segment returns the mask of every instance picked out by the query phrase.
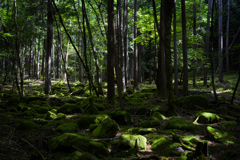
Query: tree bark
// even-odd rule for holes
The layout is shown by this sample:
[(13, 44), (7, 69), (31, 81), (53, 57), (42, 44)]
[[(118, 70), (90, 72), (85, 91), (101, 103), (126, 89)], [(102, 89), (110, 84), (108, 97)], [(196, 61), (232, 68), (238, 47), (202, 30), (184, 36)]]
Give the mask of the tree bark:
[(173, 19), (174, 23), (173, 21), (174, 29), (174, 93), (177, 97), (178, 93), (178, 66), (177, 62), (178, 64), (177, 59), (177, 41), (176, 37), (177, 33), (176, 28), (176, 0), (174, 0), (174, 15), (173, 13), (174, 17), (174, 21)]
[[(151, 63), (152, 59), (151, 46), (151, 40), (152, 40), (150, 37), (149, 42), (149, 84), (152, 84), (152, 61)], [(151, 32), (149, 32), (149, 35), (151, 35)]]
[(125, 67), (124, 65), (125, 82), (125, 86), (127, 86), (129, 78), (128, 73), (129, 66), (128, 53), (128, 0), (124, 0), (124, 10), (123, 25), (124, 41), (124, 58), (125, 64), (124, 62)]
[(223, 35), (222, 20), (222, 0), (218, 0), (219, 4), (218, 2), (219, 6), (219, 17), (218, 32), (219, 32), (218, 39), (218, 62), (220, 66), (219, 67), (219, 82), (222, 83), (223, 81), (223, 64), (220, 62), (222, 62), (223, 54), (222, 56), (223, 52)]
[[(196, 43), (196, 34), (197, 36), (196, 29), (196, 0), (194, 0), (193, 3), (193, 30), (194, 40), (195, 42), (193, 43)], [(195, 56), (193, 62), (194, 63), (193, 66), (194, 64), (193, 69), (193, 87), (197, 87), (197, 70), (195, 65), (196, 61)], [(195, 44), (193, 44), (193, 46), (194, 52), (197, 48), (197, 45)]]
[[(227, 0), (227, 20), (226, 35), (226, 52), (228, 50), (229, 44), (229, 28), (230, 14), (230, 0)], [(226, 70), (227, 74), (230, 74), (230, 68), (229, 65), (230, 67), (229, 62), (229, 55), (227, 52), (226, 57)]]
[[(137, 79), (138, 70), (137, 65), (138, 67), (137, 63), (138, 55), (137, 44), (135, 40), (134, 42), (134, 89), (136, 90), (138, 88)], [(137, 0), (134, 0), (134, 40), (137, 36), (137, 23), (136, 25), (137, 19)]]

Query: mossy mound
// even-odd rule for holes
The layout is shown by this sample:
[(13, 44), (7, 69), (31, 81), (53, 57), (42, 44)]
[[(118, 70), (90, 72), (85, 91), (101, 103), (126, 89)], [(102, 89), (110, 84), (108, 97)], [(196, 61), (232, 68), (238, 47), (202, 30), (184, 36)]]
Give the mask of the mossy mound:
[(37, 113), (34, 109), (30, 109), (25, 111), (24, 112), (19, 114), (19, 117), (36, 117)]
[(196, 114), (194, 122), (209, 124), (216, 123), (218, 122), (220, 117), (217, 115), (213, 113), (205, 112), (200, 112)]
[(39, 107), (36, 109), (39, 114), (44, 114), (48, 112), (49, 110), (49, 108), (47, 107)]
[(17, 126), (17, 129), (22, 130), (29, 130), (39, 128), (40, 126), (35, 123), (31, 121), (26, 120), (22, 120), (22, 122), (21, 120)]
[(237, 125), (239, 124), (235, 121), (221, 121), (219, 124), (227, 128), (231, 128), (239, 126)]
[(144, 121), (140, 123), (133, 125), (137, 127), (148, 128), (160, 127), (161, 126), (161, 122), (158, 120), (148, 120)]
[(29, 103), (33, 101), (46, 101), (46, 97), (32, 96), (34, 97), (29, 97), (26, 99), (26, 103)]
[(142, 103), (138, 100), (136, 99), (135, 99), (130, 99), (125, 102), (129, 105), (136, 105), (134, 106), (139, 105)]
[(58, 113), (57, 116), (56, 120), (57, 119), (58, 120), (62, 119), (66, 119), (66, 115), (62, 113)]
[(91, 124), (89, 127), (89, 131), (91, 132), (99, 125), (97, 124)]
[(82, 152), (76, 151), (74, 152), (69, 156), (67, 160), (98, 160), (98, 158), (91, 154), (86, 152)]
[(131, 148), (128, 150), (123, 150), (117, 153), (116, 156), (119, 157), (126, 159), (132, 159), (137, 156), (139, 156), (138, 152), (139, 152), (137, 148)]
[(182, 117), (172, 117), (164, 124), (164, 128), (167, 129), (176, 129), (190, 131), (194, 131), (198, 130), (198, 126), (193, 124), (192, 122), (188, 122)]
[(208, 126), (207, 128), (207, 132), (208, 136), (218, 142), (224, 143), (235, 144), (233, 143), (237, 140), (236, 139), (232, 134), (227, 131), (222, 130)]
[(158, 112), (154, 112), (151, 117), (153, 120), (163, 120), (167, 118), (165, 116)]
[(106, 110), (105, 106), (102, 104), (95, 102), (93, 104), (94, 108), (95, 106), (99, 111), (103, 111)]
[(80, 129), (85, 129), (90, 128), (88, 127), (92, 124), (99, 124), (107, 118), (109, 117), (108, 115), (100, 114), (98, 115), (82, 116), (80, 117), (77, 124)]
[(89, 151), (87, 152), (94, 154), (106, 157), (107, 156), (109, 155), (109, 151), (108, 150), (102, 143), (98, 142), (90, 142)]
[(175, 102), (176, 106), (180, 107), (184, 107), (184, 108), (196, 110), (197, 109), (203, 109), (201, 108), (208, 109), (209, 107), (209, 103), (207, 97), (204, 95), (191, 95), (193, 96), (188, 96), (176, 99)]
[(48, 111), (45, 116), (45, 119), (49, 120), (53, 120), (58, 118), (56, 114), (50, 111)]
[(71, 104), (67, 103), (65, 104), (58, 109), (57, 112), (60, 113), (68, 114), (77, 113), (81, 113), (81, 108), (76, 104)]
[(139, 115), (146, 115), (146, 113), (150, 113), (150, 111), (148, 107), (146, 106), (141, 106), (137, 109), (136, 114)]
[(154, 133), (157, 131), (155, 128), (132, 128), (128, 129), (128, 132), (134, 134), (138, 134), (143, 135), (147, 134)]
[(8, 102), (8, 105), (15, 105), (20, 103), (20, 98), (18, 97), (11, 97)]
[(48, 143), (50, 147), (53, 151), (61, 151), (68, 152), (73, 151), (71, 150), (75, 148), (72, 146), (74, 146), (79, 149), (83, 151), (88, 151), (89, 147), (89, 139), (87, 137), (73, 133), (65, 133), (61, 135), (53, 138), (48, 141)]
[(51, 107), (46, 101), (38, 100), (33, 100), (35, 101), (31, 101), (29, 104), (29, 105), (34, 107), (36, 106), (39, 107), (37, 106), (42, 107), (46, 107), (51, 108)]
[(64, 123), (57, 127), (56, 130), (57, 131), (64, 133), (73, 133), (77, 131), (78, 129), (78, 127), (76, 123), (75, 123), (69, 122), (71, 123)]
[(62, 106), (66, 103), (64, 101), (59, 98), (55, 97), (50, 97), (49, 100), (49, 105), (53, 107), (54, 106)]
[(144, 149), (145, 151), (146, 147), (146, 143), (147, 141), (146, 137), (145, 137), (141, 135), (136, 135), (126, 134), (122, 134), (120, 138), (119, 145), (120, 148), (127, 148), (125, 149), (134, 148), (137, 140), (139, 149)]
[(117, 122), (118, 124), (125, 125), (132, 124), (133, 122), (133, 120), (129, 113), (125, 111), (116, 111), (111, 113), (111, 118)]
[(28, 104), (23, 103), (19, 103), (17, 106), (17, 110), (23, 112), (29, 109), (31, 109), (26, 105)]
[(119, 127), (117, 123), (113, 120), (109, 118), (106, 119), (95, 128), (92, 133), (92, 136), (96, 138), (114, 138), (117, 134), (119, 130)]
[(99, 110), (94, 106), (90, 107), (90, 104), (86, 109), (86, 114), (98, 114), (99, 112)]

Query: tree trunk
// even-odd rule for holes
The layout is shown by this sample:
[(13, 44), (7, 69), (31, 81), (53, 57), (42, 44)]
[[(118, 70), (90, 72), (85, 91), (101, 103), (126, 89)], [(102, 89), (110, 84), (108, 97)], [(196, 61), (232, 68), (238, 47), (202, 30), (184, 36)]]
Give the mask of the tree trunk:
[[(137, 62), (138, 57), (137, 44), (135, 40), (134, 43), (134, 89), (136, 90), (138, 88), (137, 81), (137, 76), (138, 70), (137, 65), (138, 67)], [(134, 40), (137, 36), (137, 23), (136, 25), (137, 19), (137, 0), (134, 0)]]
[(218, 2), (219, 6), (219, 17), (218, 32), (219, 32), (218, 39), (218, 55), (219, 71), (219, 82), (222, 83), (223, 81), (223, 64), (220, 62), (222, 62), (223, 54), (222, 56), (223, 50), (223, 35), (222, 20), (222, 0), (218, 0), (219, 4)]
[[(193, 37), (195, 42), (194, 42), (193, 46), (194, 52), (197, 48), (197, 45), (195, 44), (196, 42), (196, 35), (197, 37), (196, 28), (196, 0), (194, 0), (193, 3), (193, 33), (194, 37)], [(196, 61), (195, 56), (193, 62), (194, 63), (193, 66), (194, 64), (193, 69), (193, 87), (197, 87), (197, 70), (195, 65)]]
[[(55, 79), (55, 60), (54, 47), (54, 35), (53, 33), (52, 44), (52, 67), (53, 71), (52, 73), (53, 75), (53, 79)], [(53, 29), (54, 31), (54, 28)]]
[(177, 44), (176, 33), (177, 35), (176, 26), (176, 0), (174, 0), (174, 21), (173, 19), (174, 23), (173, 21), (174, 29), (174, 93), (177, 97), (178, 93), (178, 66), (177, 62), (178, 64), (177, 59)]
[(183, 55), (183, 93), (184, 95), (188, 95), (188, 67), (187, 50), (187, 46), (186, 29), (186, 23), (185, 6), (185, 0), (181, 0), (181, 4), (182, 16), (182, 39), (183, 43), (182, 41)]
[(129, 78), (128, 73), (129, 66), (128, 53), (128, 0), (124, 0), (124, 11), (123, 24), (124, 40), (124, 59), (125, 63), (123, 64), (125, 64), (124, 68), (125, 80), (125, 86), (127, 86)]
[(46, 62), (45, 73), (45, 94), (48, 95), (51, 91), (51, 53), (52, 49), (53, 33), (53, 25), (52, 8), (52, 0), (48, 0), (48, 5), (47, 22), (47, 43), (46, 56), (46, 60), (45, 64)]
[[(226, 35), (226, 52), (228, 50), (229, 44), (229, 28), (230, 14), (230, 0), (227, 0), (227, 20)], [(227, 52), (226, 57), (226, 70), (227, 74), (230, 74), (230, 68), (229, 65), (230, 67), (229, 62), (229, 55)]]
[[(152, 59), (151, 46), (151, 40), (152, 40), (150, 37), (149, 42), (149, 84), (152, 84), (152, 62), (151, 64)], [(149, 35), (151, 35), (151, 32), (149, 32)]]
[(40, 53), (41, 52), (40, 45), (40, 37), (39, 35), (38, 43), (38, 47), (37, 60), (37, 72), (36, 70), (37, 79), (39, 79), (39, 67)]

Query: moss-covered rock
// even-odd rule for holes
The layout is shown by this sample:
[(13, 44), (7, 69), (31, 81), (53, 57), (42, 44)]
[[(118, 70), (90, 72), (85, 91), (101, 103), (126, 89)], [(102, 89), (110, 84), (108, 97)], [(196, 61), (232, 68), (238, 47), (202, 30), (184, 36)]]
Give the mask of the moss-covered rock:
[(46, 101), (38, 100), (33, 100), (35, 101), (31, 101), (29, 104), (30, 106), (37, 107), (44, 107), (51, 108), (51, 107)]
[(117, 123), (113, 120), (109, 118), (106, 119), (96, 127), (97, 128), (93, 130), (92, 135), (93, 137), (98, 138), (114, 138), (117, 134), (119, 130), (119, 127)]
[(30, 109), (25, 111), (22, 113), (18, 115), (21, 117), (34, 117), (38, 114), (37, 113), (34, 109)]
[(51, 113), (52, 112), (56, 114), (57, 114), (57, 109), (51, 109)]
[(182, 117), (172, 117), (164, 124), (164, 128), (167, 129), (176, 129), (190, 131), (194, 131), (198, 130), (198, 126), (192, 123), (193, 122), (188, 122)]
[(60, 113), (68, 114), (77, 113), (81, 113), (81, 109), (80, 106), (79, 106), (76, 104), (71, 104), (67, 103), (65, 104), (58, 109), (57, 112)]
[(175, 102), (176, 106), (180, 107), (184, 107), (188, 109), (192, 109), (194, 110), (204, 108), (204, 109), (208, 109), (209, 107), (209, 103), (207, 97), (204, 95), (191, 95), (193, 96), (188, 96), (176, 99)]
[(50, 111), (48, 111), (45, 116), (45, 119), (50, 120), (57, 119), (57, 115), (54, 113)]
[(48, 112), (49, 110), (49, 108), (47, 107), (40, 107), (36, 109), (39, 114), (44, 114)]
[(94, 102), (93, 104), (95, 108), (96, 107), (99, 111), (103, 111), (106, 110), (105, 106), (102, 104)]
[(213, 113), (205, 112), (200, 112), (196, 114), (194, 122), (203, 123), (207, 124), (216, 123), (218, 122), (220, 117), (217, 115)]
[(53, 107), (54, 106), (62, 106), (66, 103), (61, 99), (56, 97), (50, 97), (49, 100), (49, 105)]
[(89, 151), (87, 152), (98, 155), (99, 156), (103, 156), (105, 157), (109, 155), (109, 151), (108, 150), (102, 143), (98, 142), (90, 142)]
[(231, 128), (239, 126), (237, 125), (239, 124), (235, 121), (221, 121), (220, 124), (221, 125), (227, 128)]
[(63, 133), (73, 133), (77, 131), (78, 129), (78, 127), (76, 123), (69, 122), (71, 123), (64, 123), (57, 127), (56, 130)]
[(99, 124), (107, 118), (110, 116), (104, 114), (100, 114), (98, 115), (82, 116), (79, 118), (78, 123), (77, 123), (79, 128), (81, 129), (85, 129), (90, 128), (88, 127), (92, 124)]
[(82, 152), (76, 151), (74, 152), (69, 156), (67, 160), (98, 160), (98, 158), (91, 154), (86, 152)]
[(29, 109), (29, 107), (24, 103), (19, 103), (17, 106), (17, 110), (23, 112)]
[(141, 103), (139, 100), (135, 99), (130, 99), (125, 102), (129, 105), (140, 105)]
[(158, 120), (147, 120), (142, 122), (134, 125), (137, 127), (148, 128), (160, 127), (161, 126), (161, 122)]
[(57, 116), (56, 120), (57, 119), (58, 120), (62, 119), (66, 119), (66, 115), (62, 113), (58, 113)]
[(137, 109), (136, 114), (139, 115), (147, 115), (145, 114), (149, 112), (149, 110), (147, 106), (141, 106)]
[(32, 96), (33, 97), (29, 97), (26, 99), (26, 103), (29, 103), (33, 101), (45, 101), (46, 103), (46, 97)]
[(22, 120), (22, 122), (21, 120), (17, 126), (17, 129), (22, 130), (29, 130), (39, 128), (39, 127), (40, 126), (35, 123), (31, 121), (26, 120)]
[(9, 99), (8, 104), (11, 105), (16, 105), (20, 103), (20, 98), (18, 97), (13, 97)]
[(154, 133), (157, 131), (155, 128), (132, 128), (128, 129), (128, 132), (134, 134), (138, 134), (143, 135), (147, 134)]
[(125, 149), (133, 148), (135, 145), (136, 141), (138, 141), (139, 149), (144, 149), (145, 151), (146, 147), (146, 144), (147, 140), (144, 136), (140, 135), (123, 134), (122, 134), (120, 138), (119, 147), (122, 148), (127, 148)]
[(119, 124), (123, 125), (132, 124), (133, 122), (133, 120), (129, 113), (125, 111), (116, 111), (112, 113), (111, 114), (111, 118), (117, 122)]
[(89, 131), (91, 132), (99, 125), (97, 124), (91, 124), (89, 127)]
[(75, 148), (72, 146), (74, 146), (79, 149), (83, 151), (88, 151), (89, 147), (89, 139), (87, 137), (80, 135), (72, 133), (65, 133), (61, 135), (53, 138), (48, 141), (48, 143), (50, 147), (53, 151), (61, 151), (68, 152), (73, 151), (71, 150)]
[(167, 118), (165, 116), (158, 112), (154, 112), (151, 117), (153, 120), (163, 120)]
[(237, 140), (236, 139), (232, 134), (227, 131), (222, 130), (208, 126), (207, 128), (207, 132), (208, 136), (218, 142), (225, 143), (226, 143), (235, 144), (233, 143)]
[(90, 107), (90, 104), (86, 109), (86, 114), (98, 114), (99, 113), (98, 109), (94, 106)]

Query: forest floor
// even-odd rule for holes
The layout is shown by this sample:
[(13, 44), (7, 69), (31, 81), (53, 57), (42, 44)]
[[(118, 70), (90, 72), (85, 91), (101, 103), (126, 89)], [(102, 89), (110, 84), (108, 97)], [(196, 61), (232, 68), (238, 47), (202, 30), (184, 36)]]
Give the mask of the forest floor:
[[(0, 160), (11, 160), (46, 159), (57, 160), (74, 159), (73, 152), (78, 151), (85, 154), (85, 158), (77, 158), (75, 154), (75, 159), (117, 159), (163, 159), (170, 160), (185, 159), (240, 160), (240, 92), (238, 89), (233, 105), (230, 105), (231, 96), (237, 79), (236, 73), (224, 77), (224, 83), (215, 83), (219, 100), (217, 105), (211, 87), (202, 86), (202, 81), (198, 78), (198, 87), (194, 89), (189, 81), (189, 96), (185, 100), (181, 99), (182, 95), (182, 86), (179, 86), (179, 95), (175, 97), (176, 101), (178, 117), (167, 117), (167, 100), (162, 100), (156, 97), (156, 86), (145, 83), (139, 85), (139, 90), (133, 93), (132, 86), (128, 86), (127, 94), (124, 95), (124, 106), (127, 113), (133, 118), (131, 122), (124, 124), (119, 124), (120, 129), (116, 136), (111, 138), (96, 138), (91, 135), (93, 131), (78, 121), (82, 117), (88, 117), (91, 115), (86, 113), (89, 94), (89, 90), (87, 85), (79, 83), (70, 83), (74, 93), (69, 94), (67, 86), (63, 82), (53, 81), (51, 96), (46, 97), (44, 93), (44, 81), (28, 79), (24, 83), (26, 98), (25, 103), (20, 103), (17, 92), (12, 92), (12, 85), (8, 84), (2, 85), (0, 93), (1, 98), (0, 107)], [(61, 135), (68, 132), (86, 137), (92, 142), (101, 142), (108, 151), (108, 155), (102, 155), (97, 150), (93, 151), (84, 151), (69, 144), (59, 150), (51, 146), (50, 140)], [(146, 137), (146, 145), (144, 149), (138, 149), (131, 153), (129, 148), (120, 150), (121, 136), (125, 134), (137, 134)], [(104, 96), (100, 98), (94, 97), (94, 104), (97, 108), (97, 115), (106, 115), (114, 119), (113, 113), (120, 111), (120, 107), (117, 102), (109, 107)], [(48, 112), (54, 109), (65, 114), (67, 118), (54, 118), (47, 116)], [(59, 129), (59, 126), (66, 123), (72, 123), (77, 124), (75, 128), (63, 130)], [(207, 104), (201, 99), (192, 99), (189, 97), (202, 95), (207, 96)], [(211, 115), (205, 119), (198, 116), (202, 113), (210, 113)], [(200, 147), (199, 142), (207, 142), (207, 152), (204, 147)], [(73, 108), (77, 106), (79, 109), (66, 110), (65, 105)], [(159, 112), (162, 117), (154, 116), (155, 112)], [(141, 128), (145, 128), (145, 133), (139, 133)], [(103, 83), (104, 92), (106, 93), (106, 83)], [(199, 147), (201, 154), (198, 156)], [(137, 132), (133, 133), (134, 128)], [(212, 134), (210, 130), (214, 130)]]

